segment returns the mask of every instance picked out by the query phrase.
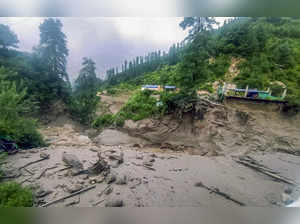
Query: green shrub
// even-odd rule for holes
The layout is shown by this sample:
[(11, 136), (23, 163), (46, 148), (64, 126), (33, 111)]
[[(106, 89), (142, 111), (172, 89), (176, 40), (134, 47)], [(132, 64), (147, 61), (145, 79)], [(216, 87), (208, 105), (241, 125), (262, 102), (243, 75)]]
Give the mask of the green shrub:
[(104, 114), (100, 116), (95, 119), (92, 124), (93, 128), (104, 128), (112, 125), (114, 121), (114, 116), (111, 114)]
[(8, 137), (14, 141), (22, 148), (29, 148), (44, 145), (44, 142), (41, 135), (37, 130), (37, 124), (35, 120), (27, 117), (29, 116), (23, 117), (27, 114), (30, 114), (30, 112), (34, 106), (32, 102), (26, 99), (26, 89), (21, 90), (23, 91), (18, 91), (15, 84), (10, 82), (0, 81), (0, 135)]
[(12, 182), (6, 182), (0, 184), (0, 207), (29, 207), (33, 206), (33, 194), (30, 190), (26, 188), (22, 188), (19, 184)]
[(130, 119), (135, 121), (144, 119), (145, 118), (150, 117), (154, 115), (159, 114), (160, 110), (160, 108), (156, 105), (157, 101), (154, 97), (151, 96), (152, 91), (140, 91), (136, 93), (135, 93), (121, 109), (119, 113), (115, 115), (115, 121), (118, 126), (122, 126), (123, 125), (125, 120)]
[(77, 120), (83, 124), (90, 125), (92, 122), (94, 118), (98, 103), (100, 101), (100, 97), (97, 96), (95, 92), (91, 91), (92, 92), (87, 92), (78, 94), (73, 96), (68, 104), (68, 107), (73, 118)]
[(107, 94), (111, 95), (115, 95), (117, 92), (118, 91), (114, 88), (111, 88), (107, 89)]
[(187, 106), (192, 106), (194, 102), (198, 101), (197, 100), (197, 97), (195, 91), (191, 92), (186, 92), (182, 91), (178, 93), (168, 93), (166, 92), (162, 93), (160, 98), (163, 104), (163, 114), (170, 113), (172, 113), (176, 111), (183, 111), (185, 110)]
[(126, 115), (123, 111), (120, 111), (120, 112), (116, 114), (114, 118), (114, 123), (117, 125), (115, 126), (122, 127), (124, 124), (127, 116)]

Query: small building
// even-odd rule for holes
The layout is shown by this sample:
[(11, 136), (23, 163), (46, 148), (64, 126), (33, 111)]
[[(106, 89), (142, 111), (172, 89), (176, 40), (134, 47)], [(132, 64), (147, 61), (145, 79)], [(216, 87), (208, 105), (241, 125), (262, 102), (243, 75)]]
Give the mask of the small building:
[(167, 91), (176, 91), (177, 90), (176, 86), (164, 86), (164, 89)]
[(142, 91), (148, 89), (146, 90), (157, 91), (161, 91), (161, 86), (159, 85), (143, 85), (141, 88)]

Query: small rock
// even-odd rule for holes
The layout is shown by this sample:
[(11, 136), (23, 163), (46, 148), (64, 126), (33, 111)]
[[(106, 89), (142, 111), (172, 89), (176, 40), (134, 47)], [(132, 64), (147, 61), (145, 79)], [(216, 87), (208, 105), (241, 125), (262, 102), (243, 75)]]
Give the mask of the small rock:
[(120, 185), (126, 185), (127, 183), (127, 177), (128, 176), (124, 175), (120, 177), (118, 176), (116, 180), (115, 184)]
[(64, 184), (59, 184), (54, 187), (56, 189), (61, 188), (65, 188), (67, 186)]
[(77, 183), (78, 184), (84, 185), (85, 183), (86, 182), (82, 180), (78, 180)]
[(88, 149), (93, 152), (98, 152), (97, 149), (92, 148)]
[(135, 178), (131, 180), (133, 182), (131, 182), (129, 187), (130, 189), (134, 189), (141, 184), (142, 184), (142, 182), (141, 178)]
[(85, 175), (82, 175), (81, 179), (83, 180), (87, 180), (89, 177), (89, 175), (87, 174), (83, 174)]
[(113, 188), (111, 187), (110, 187), (103, 193), (106, 195), (108, 195), (113, 192)]
[(80, 199), (76, 200), (77, 199), (74, 200), (73, 198), (73, 200), (65, 204), (65, 207), (67, 207), (80, 203)]
[(151, 162), (151, 163), (155, 161), (155, 159), (151, 157), (147, 157), (145, 160), (145, 161), (150, 162)]
[(124, 161), (124, 154), (122, 151), (119, 156), (117, 155), (112, 155), (112, 154), (108, 156), (109, 158), (109, 159), (113, 160), (117, 160), (119, 164), (123, 163)]
[(109, 184), (114, 182), (115, 180), (116, 182), (116, 176), (113, 174), (108, 174), (106, 178), (106, 183)]
[(45, 189), (41, 187), (35, 194), (35, 195), (37, 198), (44, 197), (52, 193), (53, 193), (53, 191)]
[(142, 160), (143, 159), (143, 155), (136, 155), (136, 159)]
[(31, 149), (33, 150), (28, 150), (29, 153), (38, 153), (39, 151), (35, 149)]
[(136, 143), (135, 143), (131, 145), (133, 146), (132, 147), (138, 148), (142, 148), (140, 144)]
[(114, 161), (111, 165), (112, 168), (118, 168), (120, 164), (119, 165), (119, 161)]
[(97, 183), (97, 179), (93, 178), (89, 180), (89, 183), (92, 184), (96, 184)]
[(145, 166), (149, 166), (149, 167), (153, 166), (153, 163), (151, 162), (144, 161), (143, 164)]
[(50, 154), (48, 154), (44, 152), (43, 152), (41, 153), (40, 154), (40, 158), (45, 159), (49, 159), (50, 158)]
[(114, 200), (106, 202), (105, 207), (123, 207), (124, 205), (123, 200)]
[(153, 166), (153, 162), (156, 160), (152, 157), (150, 156), (148, 156), (144, 158), (143, 165), (150, 166), (150, 167)]
[(78, 184), (71, 184), (73, 185), (68, 185), (67, 184), (66, 189), (69, 193), (73, 193), (78, 191), (82, 189), (84, 187), (82, 185)]
[(105, 179), (105, 177), (99, 177), (101, 178), (96, 179), (97, 184), (98, 183), (102, 183)]
[(196, 187), (202, 187), (203, 186), (202, 182), (198, 182), (193, 185)]
[(156, 154), (154, 153), (150, 154), (149, 156), (153, 158), (157, 158)]

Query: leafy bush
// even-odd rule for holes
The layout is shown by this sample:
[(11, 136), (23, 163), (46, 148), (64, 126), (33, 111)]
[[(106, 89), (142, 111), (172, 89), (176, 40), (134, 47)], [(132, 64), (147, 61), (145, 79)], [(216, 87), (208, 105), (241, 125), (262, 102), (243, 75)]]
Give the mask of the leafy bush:
[(117, 92), (118, 91), (114, 88), (111, 88), (107, 89), (107, 94), (111, 95), (115, 95)]
[(16, 85), (12, 83), (4, 81), (0, 81), (0, 135), (8, 137), (17, 143), (20, 147), (25, 148), (38, 147), (36, 146), (45, 145), (41, 135), (37, 130), (37, 125), (36, 120), (23, 116), (29, 114), (31, 109), (35, 105), (30, 101), (26, 99), (26, 88), (18, 92)]
[(113, 124), (114, 122), (114, 116), (111, 114), (104, 114), (100, 116), (95, 119), (92, 124), (93, 128), (102, 128), (107, 127)]
[(163, 103), (163, 114), (176, 112), (182, 113), (180, 112), (183, 111), (187, 105), (192, 105), (193, 102), (197, 101), (197, 97), (195, 92), (186, 92), (182, 91), (178, 93), (171, 93), (165, 92), (161, 94), (161, 100)]
[(33, 206), (33, 194), (30, 190), (26, 188), (22, 188), (19, 184), (12, 182), (6, 182), (0, 184), (0, 207), (29, 207)]
[(100, 99), (94, 92), (85, 92), (74, 96), (72, 96), (70, 101), (68, 105), (70, 112), (74, 119), (75, 119), (84, 124), (89, 125), (91, 124), (94, 118), (97, 107), (97, 105)]
[(140, 91), (136, 93), (135, 93), (121, 109), (119, 113), (115, 115), (115, 121), (118, 126), (122, 126), (123, 125), (125, 120), (130, 119), (135, 120), (133, 121), (141, 120), (148, 117), (158, 114), (159, 114), (160, 110), (160, 108), (156, 105), (157, 101), (154, 97), (151, 96), (152, 91)]

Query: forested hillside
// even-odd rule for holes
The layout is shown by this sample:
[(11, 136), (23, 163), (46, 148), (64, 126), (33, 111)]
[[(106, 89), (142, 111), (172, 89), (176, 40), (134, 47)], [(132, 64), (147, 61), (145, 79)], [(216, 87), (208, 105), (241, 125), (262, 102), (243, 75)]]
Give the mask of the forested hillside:
[[(225, 24), (217, 29), (213, 28), (216, 21), (212, 18), (203, 18), (201, 19), (188, 17), (184, 19), (180, 25), (184, 29), (190, 29), (189, 35), (176, 55), (177, 63), (171, 63), (166, 60), (161, 60), (160, 66), (153, 66), (158, 68), (150, 72), (146, 69), (141, 69), (134, 72), (125, 66), (125, 71), (116, 74), (108, 73), (108, 78), (106, 82), (110, 86), (124, 81), (134, 86), (144, 84), (174, 84), (187, 91), (200, 89), (211, 90), (211, 83), (217, 80), (226, 80), (226, 74), (233, 60), (238, 62), (237, 67), (239, 74), (231, 81), (243, 88), (248, 84), (250, 88), (267, 89), (275, 81), (282, 81), (287, 87), (288, 91), (287, 98), (291, 104), (300, 104), (300, 20), (293, 18), (235, 18), (225, 22)], [(141, 68), (146, 67), (147, 63), (140, 63), (137, 67)]]

